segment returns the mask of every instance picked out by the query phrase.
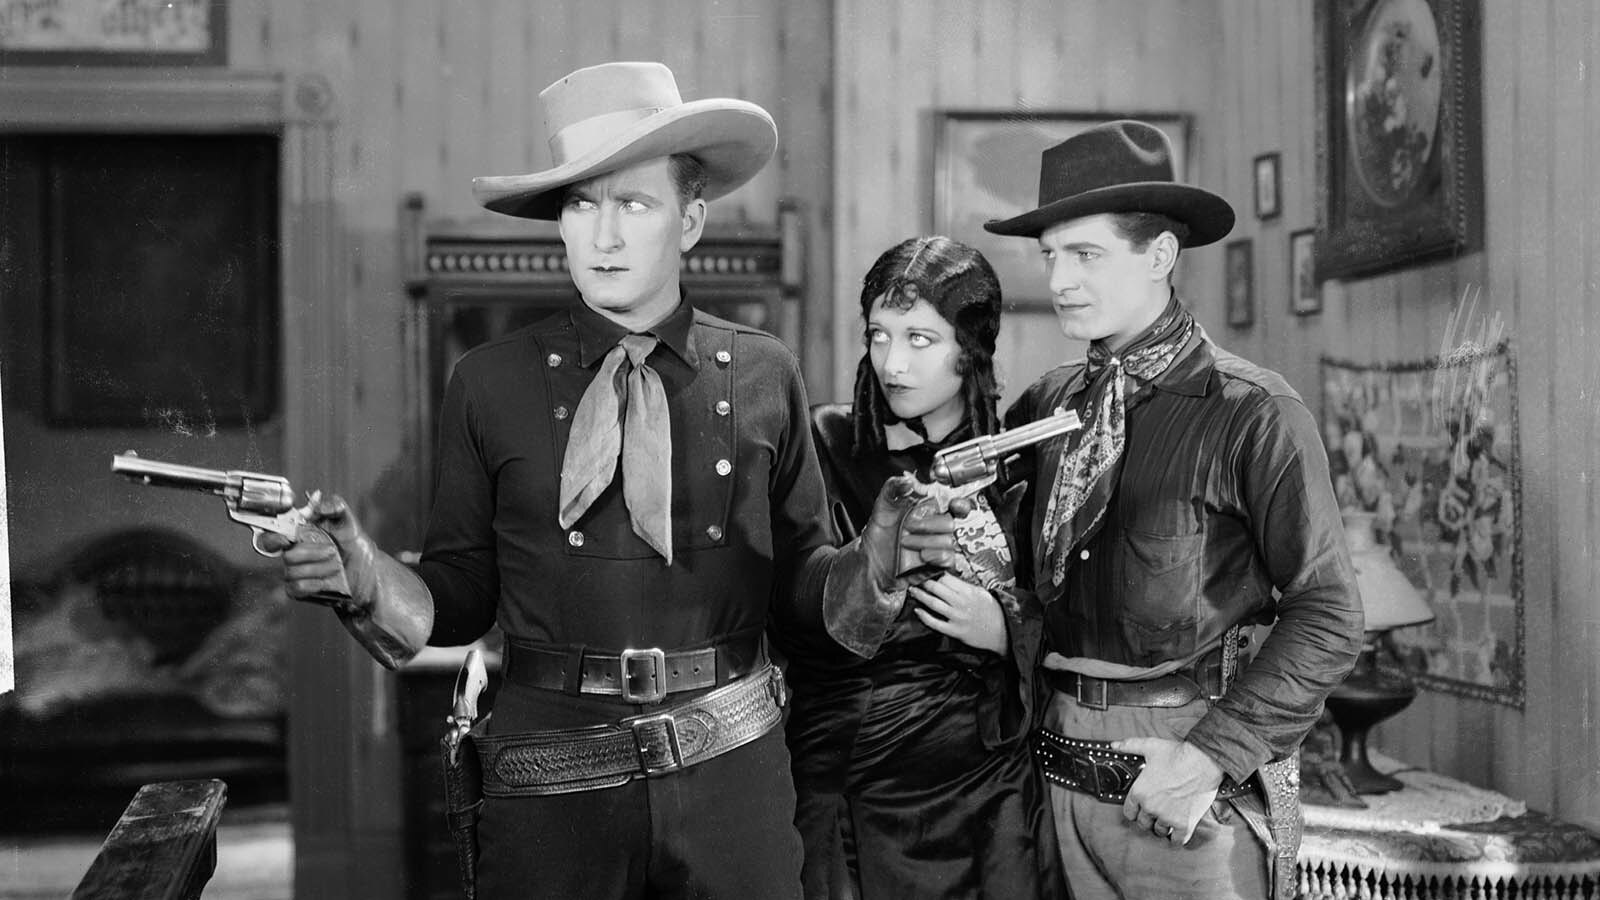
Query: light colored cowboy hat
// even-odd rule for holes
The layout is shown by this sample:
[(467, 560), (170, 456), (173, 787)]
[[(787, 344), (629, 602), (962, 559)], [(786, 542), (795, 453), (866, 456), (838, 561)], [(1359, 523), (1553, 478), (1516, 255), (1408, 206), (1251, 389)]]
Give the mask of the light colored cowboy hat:
[(613, 62), (576, 70), (547, 87), (539, 94), (554, 167), (525, 175), (474, 177), (473, 188), (477, 201), (489, 209), (517, 217), (558, 220), (564, 188), (575, 183), (646, 160), (682, 153), (694, 156), (703, 165), (707, 179), (703, 196), (709, 200), (729, 193), (755, 176), (773, 155), (778, 137), (772, 117), (761, 107), (743, 100), (717, 98), (683, 102), (670, 69), (655, 62)]
[(1038, 208), (1008, 219), (985, 222), (984, 229), (994, 234), (1035, 237), (1054, 224), (1095, 214), (1133, 212), (1161, 213), (1186, 224), (1191, 231), (1182, 246), (1193, 247), (1213, 243), (1230, 233), (1236, 218), (1230, 203), (1214, 193), (1175, 181), (1172, 146), (1166, 135), (1156, 126), (1133, 120), (1120, 120), (1094, 126), (1042, 152)]

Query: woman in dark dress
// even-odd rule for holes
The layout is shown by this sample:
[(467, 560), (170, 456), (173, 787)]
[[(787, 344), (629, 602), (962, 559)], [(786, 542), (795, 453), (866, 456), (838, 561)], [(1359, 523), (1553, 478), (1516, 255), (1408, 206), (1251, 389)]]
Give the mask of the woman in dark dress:
[[(794, 694), (787, 730), (798, 795), (797, 824), (805, 844), (804, 885), (807, 898), (1024, 898), (1064, 896), (1047, 799), (1028, 752), (1033, 683), (1040, 634), (1038, 614), (1014, 594), (1010, 544), (1006, 534), (1007, 498), (1020, 496), (1020, 484), (1004, 494), (991, 485), (970, 496), (977, 509), (960, 519), (961, 577), (947, 573), (908, 590), (893, 628), (870, 659), (816, 634), (791, 637), (789, 678)], [(854, 403), (814, 407), (813, 425), (836, 526), (845, 540), (859, 532), (885, 479), (913, 471), (926, 481), (933, 454), (942, 447), (998, 430), (993, 358), (1002, 297), (994, 271), (978, 251), (942, 236), (907, 240), (883, 254), (866, 275), (861, 298), (867, 349), (858, 368)]]

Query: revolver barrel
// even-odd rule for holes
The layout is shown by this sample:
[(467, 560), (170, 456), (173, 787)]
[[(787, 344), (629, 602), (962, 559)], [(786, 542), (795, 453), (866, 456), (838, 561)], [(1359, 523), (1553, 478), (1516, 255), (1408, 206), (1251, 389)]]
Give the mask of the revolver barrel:
[(279, 476), (243, 471), (223, 471), (142, 459), (132, 453), (114, 455), (112, 471), (146, 485), (196, 490), (224, 497), (232, 507), (248, 512), (277, 515), (294, 508), (294, 497), (287, 479)]
[(1000, 461), (1025, 448), (1080, 428), (1081, 422), (1075, 411), (1063, 410), (1047, 418), (994, 435), (980, 436), (945, 449), (936, 454), (930, 471), (934, 479), (949, 486), (959, 486), (971, 483), (992, 474)]

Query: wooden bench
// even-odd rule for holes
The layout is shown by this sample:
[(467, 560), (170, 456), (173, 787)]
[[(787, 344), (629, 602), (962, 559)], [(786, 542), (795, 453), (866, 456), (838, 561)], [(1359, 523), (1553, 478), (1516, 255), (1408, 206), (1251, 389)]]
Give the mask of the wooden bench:
[(75, 900), (197, 900), (215, 871), (217, 859), (216, 831), (228, 790), (220, 779), (149, 783), (141, 787), (116, 823), (71, 898)]

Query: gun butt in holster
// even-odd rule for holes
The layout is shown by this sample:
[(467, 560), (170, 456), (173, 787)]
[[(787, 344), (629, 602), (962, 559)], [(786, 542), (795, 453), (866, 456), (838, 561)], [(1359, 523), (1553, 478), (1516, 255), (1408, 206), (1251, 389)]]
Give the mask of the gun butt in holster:
[(475, 898), (478, 845), (477, 825), (483, 803), (483, 781), (481, 763), (473, 737), (473, 728), (482, 726), (477, 717), (477, 698), (487, 683), (487, 674), (480, 649), (474, 648), (469, 651), (458, 675), (450, 714), (447, 718), (449, 727), (441, 739), (441, 756), (446, 797), (446, 824), (456, 851), (457, 865), (465, 896), (470, 900)]

